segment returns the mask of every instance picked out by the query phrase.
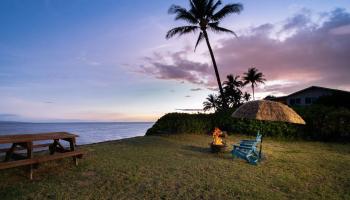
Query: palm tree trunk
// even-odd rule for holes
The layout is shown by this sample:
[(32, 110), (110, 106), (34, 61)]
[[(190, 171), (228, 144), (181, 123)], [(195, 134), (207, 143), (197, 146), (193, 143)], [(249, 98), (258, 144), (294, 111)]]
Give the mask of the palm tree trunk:
[(253, 100), (255, 100), (254, 88), (254, 84), (252, 84), (252, 88), (253, 96)]
[(220, 93), (223, 99), (224, 108), (226, 108), (227, 104), (227, 103), (223, 90), (221, 83), (220, 77), (217, 66), (215, 58), (209, 41), (208, 35), (206, 31), (207, 30), (202, 30), (208, 47), (211, 57), (213, 64), (213, 65), (215, 71), (217, 82), (219, 87)]

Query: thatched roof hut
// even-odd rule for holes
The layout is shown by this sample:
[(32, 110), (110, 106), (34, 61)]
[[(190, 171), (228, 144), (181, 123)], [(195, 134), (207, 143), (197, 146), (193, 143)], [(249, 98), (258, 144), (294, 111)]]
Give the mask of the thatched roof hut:
[(287, 106), (281, 103), (272, 101), (263, 100), (259, 100), (257, 101), (251, 101), (246, 103), (237, 109), (232, 115), (232, 117), (239, 118), (255, 119), (260, 120), (275, 121), (279, 121), (300, 124), (305, 124), (305, 122), (294, 110)]

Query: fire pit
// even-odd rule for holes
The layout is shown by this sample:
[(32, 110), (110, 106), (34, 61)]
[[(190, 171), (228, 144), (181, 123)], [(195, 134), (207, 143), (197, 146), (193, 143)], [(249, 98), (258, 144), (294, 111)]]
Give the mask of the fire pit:
[(215, 153), (224, 152), (226, 148), (226, 144), (223, 140), (222, 138), (225, 137), (225, 136), (219, 128), (215, 128), (212, 135), (213, 135), (213, 142), (210, 143), (211, 151), (213, 153)]

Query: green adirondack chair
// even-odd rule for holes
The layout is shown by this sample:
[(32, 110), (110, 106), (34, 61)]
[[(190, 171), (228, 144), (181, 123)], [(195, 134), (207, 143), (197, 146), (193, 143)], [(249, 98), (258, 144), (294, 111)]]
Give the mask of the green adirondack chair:
[[(262, 140), (262, 135), (258, 132), (257, 136), (255, 140), (242, 140), (237, 144), (233, 145), (233, 149), (231, 153), (232, 153), (233, 158), (240, 158), (245, 160), (249, 163), (252, 164), (257, 165), (261, 158), (262, 154), (262, 144), (261, 146)], [(258, 146), (260, 143), (260, 150), (258, 150)]]

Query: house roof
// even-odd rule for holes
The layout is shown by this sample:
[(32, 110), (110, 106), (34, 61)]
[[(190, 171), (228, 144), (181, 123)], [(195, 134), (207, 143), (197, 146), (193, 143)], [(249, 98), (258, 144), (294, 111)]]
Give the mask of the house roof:
[(304, 89), (298, 91), (285, 96), (276, 97), (274, 98), (269, 98), (266, 100), (285, 101), (286, 99), (286, 98), (294, 95), (299, 94), (306, 91), (310, 90), (319, 89), (331, 92), (338, 92), (343, 93), (350, 94), (350, 92), (348, 91), (341, 90), (328, 88), (324, 87), (316, 86), (311, 86), (309, 87), (308, 87)]
[(298, 94), (302, 93), (306, 91), (311, 90), (318, 89), (331, 92), (337, 92), (346, 93), (350, 94), (350, 92), (348, 91), (341, 90), (328, 88), (317, 86), (313, 86), (306, 88), (293, 93), (286, 96), (287, 97), (288, 97)]

